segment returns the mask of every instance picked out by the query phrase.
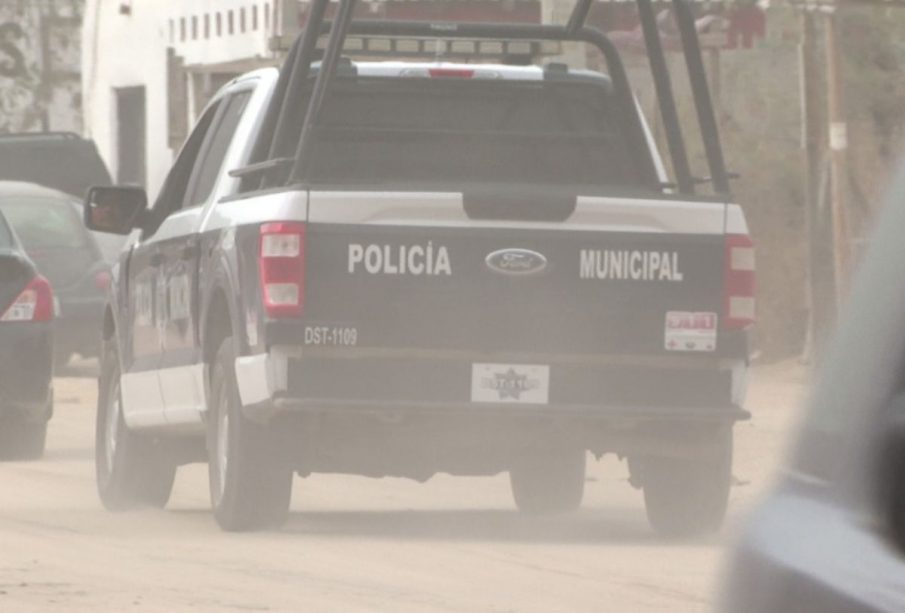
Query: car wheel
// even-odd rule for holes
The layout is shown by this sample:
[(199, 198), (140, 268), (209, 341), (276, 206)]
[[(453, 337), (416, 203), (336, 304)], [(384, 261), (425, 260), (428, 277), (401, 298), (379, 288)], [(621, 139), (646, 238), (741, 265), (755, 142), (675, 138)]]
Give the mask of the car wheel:
[(584, 491), (586, 464), (586, 454), (583, 448), (564, 448), (539, 452), (519, 459), (510, 471), (510, 481), (514, 500), (520, 511), (532, 514), (559, 514), (575, 511), (580, 507)]
[(105, 347), (101, 372), (96, 425), (95, 460), (97, 488), (102, 503), (108, 510), (117, 511), (143, 506), (164, 507), (169, 499), (171, 493), (177, 465), (166, 456), (166, 450), (155, 440), (129, 430), (125, 423), (122, 411), (119, 362), (114, 343), (110, 342)]
[(281, 458), (275, 432), (266, 426), (247, 419), (242, 413), (234, 374), (235, 355), (232, 338), (226, 338), (221, 345), (212, 369), (210, 407), (208, 419), (208, 435), (209, 479), (212, 507), (216, 520), (222, 529), (229, 531), (242, 531), (281, 526), (287, 518), (291, 499), (292, 473), (290, 465)]
[(648, 520), (655, 531), (664, 536), (674, 537), (695, 536), (713, 532), (721, 527), (726, 513), (731, 483), (732, 449), (732, 431), (727, 429), (719, 432), (717, 441), (707, 452), (693, 458), (644, 458), (641, 464), (642, 474), (641, 478)]
[(45, 450), (47, 429), (47, 421), (36, 423), (21, 421), (5, 421), (0, 426), (0, 459), (7, 460), (30, 460), (42, 458)]

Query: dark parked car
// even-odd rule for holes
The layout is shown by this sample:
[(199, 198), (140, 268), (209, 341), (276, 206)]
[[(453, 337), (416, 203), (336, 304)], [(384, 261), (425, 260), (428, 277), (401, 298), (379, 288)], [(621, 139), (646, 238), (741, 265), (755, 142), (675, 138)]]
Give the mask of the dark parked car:
[(83, 198), (88, 188), (93, 185), (109, 185), (111, 181), (109, 173), (93, 141), (82, 138), (74, 133), (58, 132), (0, 134), (0, 181), (18, 181), (34, 183), (70, 194), (78, 198)]
[(36, 458), (42, 455), (45, 444), (47, 425), (53, 411), (52, 376), (54, 300), (50, 284), (45, 278), (38, 274), (37, 269), (0, 213), (0, 457), (8, 459)]
[(721, 609), (728, 613), (796, 611), (828, 613), (905, 612), (905, 271), (905, 241), (901, 240), (905, 219), (905, 174), (903, 170), (879, 223), (876, 235), (857, 279), (839, 331), (822, 368), (798, 447), (778, 487), (754, 514), (732, 556)]
[(81, 204), (68, 194), (29, 183), (11, 182), (0, 182), (0, 209), (19, 238), (38, 269), (52, 284), (58, 300), (55, 339), (55, 358), (58, 366), (65, 365), (76, 352), (84, 357), (98, 356), (100, 345), (100, 327), (106, 291), (110, 281), (110, 265), (108, 259), (118, 252), (123, 239), (104, 235), (96, 236), (85, 228), (81, 220)]

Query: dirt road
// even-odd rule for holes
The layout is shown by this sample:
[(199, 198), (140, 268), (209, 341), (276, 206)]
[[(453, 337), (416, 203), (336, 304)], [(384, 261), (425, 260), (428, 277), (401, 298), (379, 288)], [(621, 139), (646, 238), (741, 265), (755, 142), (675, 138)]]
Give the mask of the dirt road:
[(790, 363), (756, 369), (748, 403), (756, 419), (737, 428), (737, 456), (729, 525), (721, 537), (692, 543), (666, 544), (654, 538), (645, 522), (641, 496), (627, 484), (625, 467), (609, 457), (590, 467), (584, 509), (575, 517), (553, 520), (526, 519), (513, 512), (507, 478), (473, 479), (438, 477), (423, 485), (396, 479), (373, 480), (340, 476), (319, 476), (295, 482), (292, 519), (281, 533), (221, 534), (209, 514), (205, 467), (182, 468), (169, 509), (116, 515), (102, 511), (94, 490), (93, 461), (94, 380), (68, 377), (57, 381), (57, 413), (51, 425), (46, 459), (38, 462), (0, 464), (0, 611), (371, 611), (667, 611), (709, 611), (720, 563), (722, 542), (731, 536), (733, 524), (767, 487), (792, 425), (797, 421), (797, 407), (805, 386), (802, 368)]

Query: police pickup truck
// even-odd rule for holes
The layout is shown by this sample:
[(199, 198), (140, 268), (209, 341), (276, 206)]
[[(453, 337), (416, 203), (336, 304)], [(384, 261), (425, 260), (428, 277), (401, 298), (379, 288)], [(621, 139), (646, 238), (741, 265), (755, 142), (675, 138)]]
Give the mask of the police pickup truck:
[[(97, 479), (101, 500), (110, 509), (166, 504), (178, 464), (207, 461), (214, 517), (226, 531), (278, 525), (287, 517), (293, 474), (336, 473), (428, 479), (439, 471), (463, 476), (509, 473), (515, 504), (530, 514), (577, 509), (583, 496), (587, 453), (627, 458), (633, 485), (642, 488), (651, 525), (665, 534), (715, 530), (723, 519), (730, 485), (733, 423), (748, 416), (741, 407), (746, 373), (746, 329), (754, 319), (753, 249), (742, 210), (724, 197), (694, 197), (672, 187), (618, 63), (606, 74), (545, 64), (353, 61), (339, 56), (338, 28), (320, 62), (311, 62), (310, 26), (281, 70), (268, 68), (239, 77), (224, 87), (202, 112), (152, 208), (139, 187), (93, 188), (85, 202), (86, 223), (95, 230), (133, 234), (116, 268), (103, 330), (104, 348), (97, 423)], [(485, 31), (424, 26), (439, 36), (482, 36)], [(548, 36), (547, 26), (507, 34)]]

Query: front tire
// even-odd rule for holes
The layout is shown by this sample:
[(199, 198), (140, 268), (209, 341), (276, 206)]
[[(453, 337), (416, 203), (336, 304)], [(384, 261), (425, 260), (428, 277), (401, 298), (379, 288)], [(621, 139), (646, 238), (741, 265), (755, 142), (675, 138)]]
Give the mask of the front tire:
[(105, 347), (100, 380), (96, 429), (95, 460), (97, 485), (99, 496), (105, 508), (114, 512), (144, 506), (163, 508), (170, 497), (177, 467), (175, 463), (166, 457), (165, 450), (156, 441), (129, 430), (123, 418), (120, 385), (120, 366), (114, 343), (110, 341)]
[(530, 514), (541, 515), (561, 514), (575, 511), (580, 507), (583, 496), (586, 470), (586, 454), (583, 448), (568, 448), (543, 451), (521, 458), (510, 471), (510, 481), (514, 500), (520, 511)]
[(717, 531), (721, 526), (726, 514), (731, 484), (731, 471), (733, 450), (731, 429), (717, 432), (717, 439), (707, 451), (694, 458), (644, 458), (643, 463), (643, 488), (646, 510), (649, 522), (656, 532), (666, 537), (684, 537), (697, 536)]
[(232, 338), (225, 338), (218, 351), (211, 378), (211, 404), (208, 421), (209, 484), (214, 515), (221, 528), (227, 531), (246, 531), (281, 526), (287, 520), (290, 503), (293, 473), (288, 463), (282, 460), (274, 431), (266, 426), (248, 420), (242, 413), (235, 377), (235, 355)]

